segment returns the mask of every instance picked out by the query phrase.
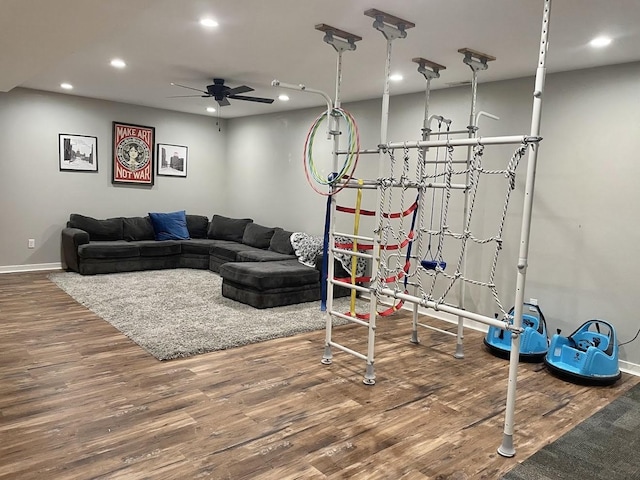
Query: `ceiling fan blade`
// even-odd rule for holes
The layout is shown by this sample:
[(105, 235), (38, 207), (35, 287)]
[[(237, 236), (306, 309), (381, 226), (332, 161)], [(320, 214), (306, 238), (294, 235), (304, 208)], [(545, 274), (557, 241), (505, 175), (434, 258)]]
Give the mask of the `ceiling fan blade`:
[(253, 102), (264, 103), (270, 104), (274, 102), (274, 99), (258, 97), (243, 96), (235, 95), (229, 95), (228, 98), (240, 100), (251, 101)]
[(182, 85), (175, 83), (172, 82), (171, 84), (172, 86), (176, 86), (200, 92), (201, 93), (205, 93), (203, 94), (209, 95), (208, 92), (193, 87)]
[(230, 105), (230, 103), (227, 99), (226, 97), (219, 100), (216, 99), (219, 105), (222, 107)]
[(206, 94), (208, 95), (180, 95), (165, 97), (168, 98), (187, 98), (196, 97), (200, 97), (207, 98), (212, 96), (210, 95)]
[(249, 92), (254, 91), (254, 89), (248, 86), (244, 85), (229, 89), (225, 94), (227, 96), (231, 95), (235, 95)]

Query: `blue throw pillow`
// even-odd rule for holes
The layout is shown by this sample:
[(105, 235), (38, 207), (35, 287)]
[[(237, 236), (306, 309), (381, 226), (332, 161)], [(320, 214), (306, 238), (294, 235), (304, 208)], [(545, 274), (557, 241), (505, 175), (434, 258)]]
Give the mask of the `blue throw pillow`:
[(171, 240), (190, 239), (189, 232), (187, 227), (185, 210), (168, 213), (148, 213), (152, 223), (155, 235), (155, 240)]

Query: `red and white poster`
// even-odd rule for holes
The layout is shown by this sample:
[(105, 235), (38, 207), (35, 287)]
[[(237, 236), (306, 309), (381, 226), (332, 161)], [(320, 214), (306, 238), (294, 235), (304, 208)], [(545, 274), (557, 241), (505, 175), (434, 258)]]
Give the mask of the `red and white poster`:
[(113, 122), (113, 174), (112, 183), (140, 184), (145, 185), (153, 185), (154, 181), (154, 146), (155, 128), (151, 127)]

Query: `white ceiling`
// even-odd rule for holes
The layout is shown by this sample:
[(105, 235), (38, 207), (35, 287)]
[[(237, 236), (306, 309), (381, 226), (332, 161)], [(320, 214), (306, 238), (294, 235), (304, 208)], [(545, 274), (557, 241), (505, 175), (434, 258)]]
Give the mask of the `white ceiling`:
[[(0, 0), (0, 92), (20, 87), (67, 93), (59, 88), (62, 81), (75, 85), (69, 94), (207, 115), (206, 106), (217, 106), (212, 98), (168, 98), (190, 92), (169, 84), (173, 82), (204, 89), (216, 77), (222, 77), (231, 88), (243, 84), (256, 88), (250, 95), (276, 98), (282, 90), (270, 86), (272, 79), (322, 90), (333, 96), (337, 54), (313, 26), (324, 23), (363, 37), (355, 50), (343, 54), (342, 98), (344, 102), (381, 97), (387, 42), (362, 12), (373, 7), (417, 24), (405, 38), (393, 41), (392, 70), (404, 75), (404, 81), (392, 84), (392, 94), (423, 91), (425, 82), (410, 59), (421, 56), (448, 67), (432, 85), (434, 89), (470, 79), (470, 71), (456, 50), (466, 47), (498, 57), (479, 77), (481, 82), (529, 76), (535, 74), (544, 0), (303, 0)], [(640, 2), (636, 0), (553, 0), (547, 71), (557, 72), (640, 60)], [(290, 101), (269, 105), (235, 101), (218, 111), (223, 119), (321, 105), (323, 101), (319, 96), (289, 91)], [(587, 45), (594, 35), (608, 34), (614, 41), (607, 49), (593, 49)], [(214, 17), (220, 24), (216, 29), (204, 29), (198, 22), (202, 16)], [(113, 57), (123, 58), (129, 66), (120, 71), (108, 65)]]

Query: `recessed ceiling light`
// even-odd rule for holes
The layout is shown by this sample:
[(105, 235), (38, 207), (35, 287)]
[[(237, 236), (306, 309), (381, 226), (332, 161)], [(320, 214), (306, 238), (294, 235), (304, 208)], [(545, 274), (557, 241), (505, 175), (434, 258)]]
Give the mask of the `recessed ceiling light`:
[(589, 42), (592, 47), (599, 48), (607, 46), (612, 42), (611, 38), (604, 36), (599, 37), (595, 38)]
[(401, 81), (403, 80), (403, 76), (400, 74), (393, 74), (388, 78), (392, 81), (396, 82)]
[(62, 83), (61, 82), (60, 87), (64, 89), (69, 90), (73, 89), (73, 86), (71, 84), (67, 83)]
[(218, 22), (211, 18), (204, 18), (200, 19), (200, 24), (205, 27), (209, 27), (211, 28), (216, 27), (219, 25)]
[(117, 58), (115, 58), (111, 60), (110, 65), (116, 68), (122, 68), (126, 67), (126, 63), (121, 59)]
[(212, 113), (216, 111), (217, 110), (213, 107), (207, 107), (206, 110), (207, 112), (211, 112)]
[(279, 95), (278, 99), (281, 101), (289, 101), (290, 98), (286, 95), (284, 94), (280, 94), (282, 95)]

